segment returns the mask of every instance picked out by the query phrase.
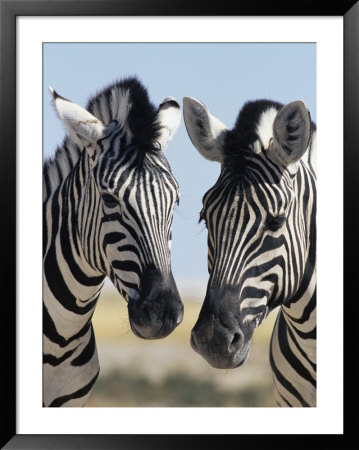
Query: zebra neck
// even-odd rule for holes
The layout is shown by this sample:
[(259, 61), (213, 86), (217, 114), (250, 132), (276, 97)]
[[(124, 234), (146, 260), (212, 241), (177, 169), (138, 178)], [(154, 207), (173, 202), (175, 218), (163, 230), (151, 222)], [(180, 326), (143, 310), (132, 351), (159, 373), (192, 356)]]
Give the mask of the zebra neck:
[(308, 266), (307, 270), (311, 272), (306, 274), (296, 294), (287, 302), (281, 306), (284, 318), (287, 326), (287, 330), (291, 337), (291, 341), (295, 343), (306, 355), (306, 356), (314, 365), (316, 361), (316, 268), (314, 264), (311, 269)]
[(302, 277), (298, 288), (293, 296), (282, 304), (281, 308), (287, 327), (287, 331), (290, 336), (290, 341), (297, 346), (298, 351), (305, 353), (308, 360), (312, 363), (314, 368), (316, 357), (316, 202), (315, 179), (312, 171), (306, 170), (303, 174), (301, 183), (306, 182), (310, 187), (311, 196), (306, 199), (306, 203), (302, 206), (307, 212), (306, 223), (308, 223), (307, 230), (308, 235), (307, 240), (308, 244), (306, 258)]
[(99, 247), (99, 241), (97, 237), (99, 232), (97, 220), (93, 217), (93, 213), (98, 208), (95, 206), (99, 200), (99, 193), (92, 176), (89, 158), (86, 152), (84, 152), (68, 178), (66, 187), (68, 200), (66, 203), (69, 209), (69, 229), (72, 233), (74, 243), (83, 264), (82, 268), (87, 275), (91, 278), (102, 278), (104, 271), (101, 254)]
[[(63, 286), (63, 292), (67, 292), (68, 303), (80, 301), (86, 303), (94, 297), (102, 285), (105, 276), (99, 269), (88, 262), (79, 233), (79, 206), (85, 191), (85, 184), (89, 176), (89, 164), (87, 155), (82, 155), (67, 176), (57, 178), (62, 180), (55, 189), (54, 183), (50, 195), (44, 200), (44, 266), (47, 270), (46, 277), (50, 281), (50, 287), (54, 291), (59, 284), (58, 280), (62, 280)], [(63, 294), (54, 292), (55, 298), (61, 298)]]

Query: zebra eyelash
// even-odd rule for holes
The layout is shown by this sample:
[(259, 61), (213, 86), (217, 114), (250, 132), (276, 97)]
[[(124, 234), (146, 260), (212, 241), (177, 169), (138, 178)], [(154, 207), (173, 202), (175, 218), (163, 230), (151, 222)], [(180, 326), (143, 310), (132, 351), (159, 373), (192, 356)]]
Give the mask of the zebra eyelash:
[(117, 199), (111, 195), (107, 193), (104, 193), (100, 195), (106, 207), (111, 208), (113, 208), (119, 205), (119, 203)]
[(199, 219), (198, 224), (201, 224), (199, 223), (204, 222), (205, 226), (206, 224), (206, 219), (204, 215), (204, 211), (202, 209), (201, 212), (199, 214)]
[(274, 232), (278, 230), (282, 227), (286, 220), (286, 218), (285, 214), (283, 214), (276, 216), (269, 214), (266, 219), (265, 224), (265, 228), (270, 231)]

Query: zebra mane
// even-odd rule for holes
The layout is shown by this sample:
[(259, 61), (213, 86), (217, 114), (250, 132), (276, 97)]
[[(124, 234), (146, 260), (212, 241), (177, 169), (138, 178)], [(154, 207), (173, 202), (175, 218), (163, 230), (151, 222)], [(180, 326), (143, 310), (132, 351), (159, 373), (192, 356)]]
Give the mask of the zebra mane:
[(140, 152), (145, 153), (156, 149), (155, 142), (159, 136), (161, 127), (157, 119), (158, 109), (150, 102), (147, 90), (136, 77), (128, 77), (110, 85), (98, 93), (89, 100), (86, 109), (99, 119), (106, 125), (115, 120), (124, 127), (132, 135), (132, 142)]
[(238, 149), (248, 149), (258, 138), (257, 129), (258, 121), (262, 113), (270, 108), (274, 108), (278, 110), (284, 105), (270, 100), (256, 100), (246, 102), (239, 113), (233, 128), (228, 134), (225, 144), (225, 152), (228, 157), (238, 152)]
[[(160, 134), (161, 127), (157, 117), (158, 109), (150, 102), (147, 90), (136, 77), (127, 77), (108, 86), (89, 99), (86, 108), (89, 112), (102, 121), (106, 126), (112, 121), (116, 121), (121, 125), (131, 138), (131, 142), (135, 146), (139, 153), (141, 161), (145, 153), (159, 151), (155, 143)], [(64, 178), (68, 175), (82, 154), (82, 150), (73, 140), (70, 136), (66, 136), (62, 144), (57, 148), (54, 156), (44, 161), (43, 172), (46, 191), (48, 193), (61, 183)]]
[[(234, 176), (240, 178), (246, 173), (246, 169), (251, 156), (253, 156), (253, 152), (252, 145), (259, 139), (258, 130), (260, 119), (263, 113), (272, 109), (278, 111), (284, 106), (282, 103), (266, 99), (245, 102), (238, 115), (234, 127), (226, 133), (224, 147), (224, 157), (225, 165)], [(311, 120), (311, 132), (316, 131), (316, 124)], [(310, 156), (308, 151), (305, 157), (309, 160)]]

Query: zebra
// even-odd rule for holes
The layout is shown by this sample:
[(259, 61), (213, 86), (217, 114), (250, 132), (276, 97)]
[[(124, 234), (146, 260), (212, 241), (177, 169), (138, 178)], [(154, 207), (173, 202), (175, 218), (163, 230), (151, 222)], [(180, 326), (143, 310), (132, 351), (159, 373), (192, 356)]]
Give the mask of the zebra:
[(209, 278), (205, 298), (197, 320), (191, 332), (191, 347), (216, 368), (233, 368), (241, 366), (248, 358), (254, 331), (274, 308), (279, 307), (270, 342), (270, 357), (275, 401), (278, 406), (311, 407), (316, 405), (316, 146), (316, 127), (303, 101), (299, 100), (284, 104), (266, 99), (247, 101), (240, 110), (233, 129), (229, 129), (200, 102), (192, 98), (183, 97), (183, 111), (186, 128), (192, 143), (203, 157), (221, 163), (221, 171), (218, 180), (204, 195), (200, 220), (204, 221), (208, 230), (208, 264)]
[(165, 98), (158, 108), (151, 103), (147, 89), (135, 75), (114, 82), (89, 99), (86, 109), (64, 98), (50, 87), (54, 109), (68, 132), (62, 144), (57, 149), (54, 157), (44, 161), (43, 172), (43, 405), (49, 407), (85, 405), (99, 373), (99, 364), (92, 321), (94, 310), (106, 277), (110, 279), (120, 294), (127, 302), (130, 325), (134, 335), (144, 339), (164, 338), (181, 323), (183, 316), (183, 305), (172, 273), (170, 260), (171, 232), (174, 205), (179, 202), (178, 184), (163, 151), (178, 128), (181, 119), (179, 103), (172, 97)]

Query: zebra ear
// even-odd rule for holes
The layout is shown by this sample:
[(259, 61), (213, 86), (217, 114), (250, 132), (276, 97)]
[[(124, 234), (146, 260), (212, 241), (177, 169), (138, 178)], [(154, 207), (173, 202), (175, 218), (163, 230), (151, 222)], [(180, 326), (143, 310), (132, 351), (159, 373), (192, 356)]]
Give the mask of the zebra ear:
[(223, 161), (223, 153), (222, 149), (224, 142), (224, 137), (227, 131), (227, 127), (219, 120), (211, 114), (203, 104), (196, 100), (188, 97), (183, 97), (183, 111), (186, 128), (189, 136), (193, 144), (204, 158), (222, 163)]
[(49, 89), (53, 99), (53, 104), (60, 119), (64, 124), (73, 138), (81, 145), (85, 145), (86, 147), (90, 144), (96, 143), (98, 139), (102, 137), (105, 127), (102, 122), (82, 107), (60, 96), (53, 88), (49, 87)]
[(177, 130), (179, 126), (181, 117), (180, 112), (180, 106), (176, 100), (172, 97), (166, 97), (162, 102), (159, 107), (158, 112), (158, 120), (161, 126), (161, 134), (157, 140), (161, 150), (165, 150), (165, 149)]
[(288, 166), (297, 162), (304, 154), (309, 146), (311, 134), (311, 122), (309, 113), (305, 105), (302, 101), (294, 101), (283, 107), (276, 115), (273, 125), (273, 139), (268, 151), (271, 159), (287, 167)]

